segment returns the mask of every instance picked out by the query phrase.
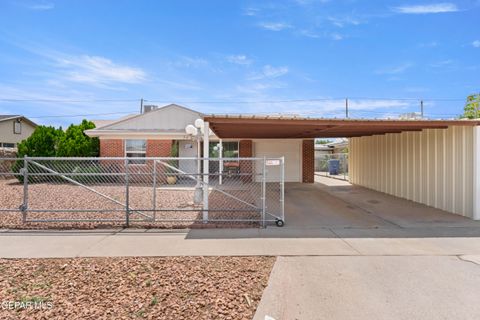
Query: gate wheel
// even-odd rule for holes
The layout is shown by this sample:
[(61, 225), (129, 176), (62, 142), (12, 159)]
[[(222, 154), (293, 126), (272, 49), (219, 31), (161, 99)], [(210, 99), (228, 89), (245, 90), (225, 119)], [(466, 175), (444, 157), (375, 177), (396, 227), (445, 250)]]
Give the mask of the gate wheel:
[(284, 225), (284, 221), (280, 219), (276, 219), (275, 223), (277, 226), (278, 227), (283, 227)]

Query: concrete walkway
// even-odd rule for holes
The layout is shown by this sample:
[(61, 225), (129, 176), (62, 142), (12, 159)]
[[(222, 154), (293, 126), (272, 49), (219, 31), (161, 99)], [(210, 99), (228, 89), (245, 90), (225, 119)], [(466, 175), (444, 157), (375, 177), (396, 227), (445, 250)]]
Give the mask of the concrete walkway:
[(203, 256), (207, 255), (218, 256), (229, 255), (233, 256), (252, 255), (283, 256), (350, 256), (373, 255), (480, 255), (480, 237), (477, 236), (478, 230), (465, 228), (448, 228), (442, 232), (437, 229), (394, 230), (350, 229), (331, 229), (301, 230), (275, 227), (264, 229), (232, 230), (227, 229), (180, 231), (142, 230), (68, 231), (0, 231), (0, 258), (57, 257), (135, 256), (181, 256), (188, 255)]

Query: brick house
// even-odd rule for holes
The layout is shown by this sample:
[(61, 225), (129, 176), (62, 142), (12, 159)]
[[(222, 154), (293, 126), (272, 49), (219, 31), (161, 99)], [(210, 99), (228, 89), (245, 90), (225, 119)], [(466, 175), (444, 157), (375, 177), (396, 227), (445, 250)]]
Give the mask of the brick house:
[[(168, 157), (172, 156), (185, 157), (197, 157), (197, 145), (185, 132), (185, 126), (194, 123), (196, 119), (204, 118), (203, 113), (174, 104), (161, 107), (147, 106), (142, 114), (124, 117), (116, 121), (95, 121), (97, 128), (86, 131), (87, 136), (98, 137), (100, 141), (100, 157)], [(221, 140), (212, 132), (210, 136), (210, 152), (209, 157), (215, 158), (220, 156), (213, 146), (222, 143), (223, 157), (227, 158), (246, 157), (285, 157), (285, 182), (297, 182), (314, 183), (314, 139), (255, 139), (254, 137), (246, 139), (229, 139), (225, 138)], [(252, 170), (252, 168), (242, 168), (242, 162), (240, 162), (240, 170)], [(271, 172), (269, 176), (273, 177), (281, 172)], [(273, 166), (270, 170), (276, 170)]]

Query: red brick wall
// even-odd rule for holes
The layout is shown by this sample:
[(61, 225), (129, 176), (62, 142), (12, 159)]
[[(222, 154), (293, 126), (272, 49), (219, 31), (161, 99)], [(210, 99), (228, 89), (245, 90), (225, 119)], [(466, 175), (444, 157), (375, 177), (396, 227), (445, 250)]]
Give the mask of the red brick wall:
[[(100, 139), (100, 157), (125, 157), (124, 140), (120, 139)], [(172, 140), (147, 140), (146, 155), (148, 157), (169, 157), (171, 154)]]
[(149, 157), (170, 157), (171, 155), (172, 144), (172, 140), (147, 140), (146, 152), (146, 156)]
[(313, 183), (314, 181), (314, 140), (303, 140), (302, 145), (302, 182), (305, 183)]
[[(240, 140), (239, 143), (239, 157), (241, 158), (246, 157), (244, 158), (253, 157), (253, 144), (252, 140)], [(251, 160), (241, 160), (240, 163), (240, 172), (243, 173), (252, 173), (254, 169), (255, 165)], [(241, 177), (244, 182), (251, 182), (252, 180), (252, 176), (250, 175), (246, 175)]]
[(124, 141), (121, 139), (100, 139), (100, 157), (123, 157), (125, 156), (124, 149)]
[(240, 140), (239, 143), (239, 157), (252, 157), (253, 155), (253, 144), (252, 140)]

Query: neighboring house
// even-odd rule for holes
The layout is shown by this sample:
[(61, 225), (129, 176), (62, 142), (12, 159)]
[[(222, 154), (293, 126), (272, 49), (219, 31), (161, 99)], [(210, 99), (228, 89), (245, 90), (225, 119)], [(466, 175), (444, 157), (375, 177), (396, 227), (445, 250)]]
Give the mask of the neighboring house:
[(333, 139), (331, 142), (322, 144), (316, 143), (315, 146), (315, 158), (321, 157), (322, 156), (328, 154), (347, 153), (348, 151), (348, 139), (344, 138), (336, 138), (338, 139)]
[(23, 140), (28, 138), (34, 131), (37, 125), (33, 122), (27, 118), (21, 115), (0, 115), (0, 148), (16, 148), (18, 144)]
[(348, 153), (348, 139), (346, 138), (335, 138), (337, 139), (333, 139), (333, 141), (325, 145), (327, 146), (333, 150), (332, 154), (347, 153)]

